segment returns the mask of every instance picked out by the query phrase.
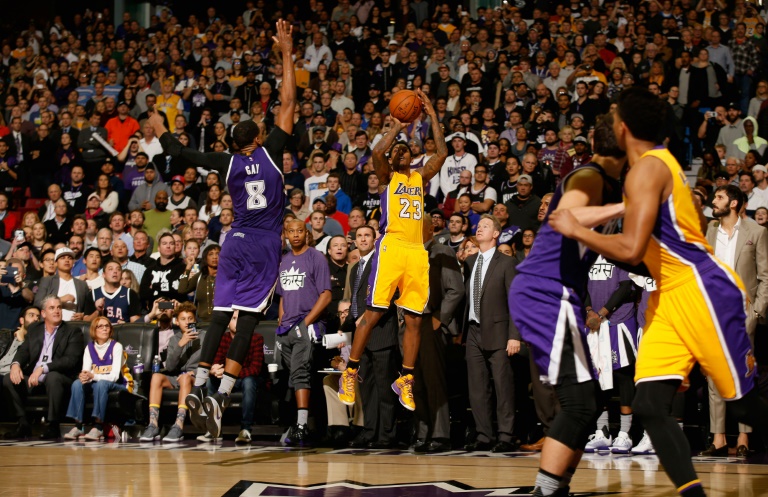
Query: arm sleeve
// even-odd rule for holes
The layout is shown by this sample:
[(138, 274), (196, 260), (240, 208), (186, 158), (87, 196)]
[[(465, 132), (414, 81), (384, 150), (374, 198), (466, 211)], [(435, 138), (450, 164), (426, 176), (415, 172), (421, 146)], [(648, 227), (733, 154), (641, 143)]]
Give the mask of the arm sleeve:
[(620, 283), (618, 288), (611, 296), (606, 303), (605, 307), (609, 312), (613, 312), (621, 305), (632, 300), (634, 291), (633, 288), (634, 286), (631, 280), (628, 279)]
[(275, 164), (282, 171), (282, 154), (287, 145), (290, 138), (290, 135), (281, 128), (276, 126), (269, 134), (265, 140), (264, 147), (270, 157)]
[(141, 316), (141, 305), (140, 298), (138, 294), (130, 289), (129, 294), (130, 303), (129, 301), (129, 312), (128, 319), (134, 316)]
[(170, 132), (166, 132), (159, 138), (164, 151), (173, 158), (180, 158), (194, 165), (217, 171), (223, 177), (226, 175), (232, 156), (229, 154), (217, 152), (211, 153), (202, 153), (189, 147), (184, 147)]
[(179, 282), (178, 289), (179, 293), (185, 294), (196, 290), (196, 287), (200, 277), (200, 272), (190, 277), (188, 272), (184, 271), (181, 275), (178, 281)]
[(111, 214), (117, 209), (119, 201), (118, 195), (116, 191), (112, 191), (107, 197), (101, 204), (102, 210), (107, 214)]

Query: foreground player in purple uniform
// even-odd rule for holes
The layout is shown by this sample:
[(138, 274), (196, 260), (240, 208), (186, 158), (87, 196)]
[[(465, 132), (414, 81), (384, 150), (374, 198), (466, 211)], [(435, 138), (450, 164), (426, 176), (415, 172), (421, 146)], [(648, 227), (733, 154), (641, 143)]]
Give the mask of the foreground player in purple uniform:
[[(512, 318), (530, 349), (542, 382), (555, 385), (561, 408), (549, 430), (543, 446), (534, 495), (568, 495), (570, 480), (581, 458), (588, 437), (599, 415), (597, 397), (600, 389), (589, 357), (585, 331), (585, 314), (583, 303), (586, 296), (587, 275), (598, 254), (583, 250), (578, 244), (554, 231), (545, 219), (530, 254), (517, 267), (518, 273), (510, 288), (509, 305)], [(589, 224), (590, 206), (621, 202), (621, 188), (618, 180), (626, 159), (615, 139), (610, 116), (604, 116), (598, 122), (594, 134), (595, 155), (590, 163), (577, 168), (563, 179), (552, 198), (547, 218), (555, 211), (561, 209), (582, 210), (584, 225)]]
[[(270, 303), (277, 282), (282, 242), (282, 218), (284, 203), (284, 182), (280, 165), (283, 152), (292, 132), (296, 91), (294, 67), (292, 56), (292, 27), (288, 21), (278, 20), (274, 47), (282, 54), (283, 76), (280, 92), (281, 108), (275, 119), (276, 127), (267, 137), (265, 125), (248, 120), (238, 124), (232, 134), (238, 154), (214, 153), (203, 154), (181, 144), (165, 128), (161, 117), (154, 112), (149, 118), (166, 154), (216, 171), (224, 178), (233, 201), (235, 220), (220, 255), (214, 298), (214, 308), (209, 329), (203, 342), (193, 391), (185, 398), (191, 419), (198, 429), (207, 430), (214, 439), (219, 436), (223, 411), (229, 403), (229, 396), (247, 355), (253, 331)], [(204, 397), (202, 389), (209, 377), (210, 367), (235, 309), (239, 310), (236, 333), (228, 351), (224, 374), (217, 393)]]

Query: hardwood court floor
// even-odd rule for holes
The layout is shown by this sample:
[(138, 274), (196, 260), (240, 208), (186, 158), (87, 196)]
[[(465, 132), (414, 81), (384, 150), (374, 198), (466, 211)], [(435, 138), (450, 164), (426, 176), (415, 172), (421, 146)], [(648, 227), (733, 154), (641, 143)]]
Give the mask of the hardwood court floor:
[[(288, 497), (484, 497), (528, 494), (536, 472), (538, 456), (521, 453), (504, 455), (458, 452), (438, 456), (417, 456), (404, 451), (314, 450), (299, 451), (273, 446), (236, 447), (232, 443), (214, 446), (192, 442), (160, 445), (32, 442), (0, 442), (0, 496), (26, 497), (91, 496), (127, 497), (140, 496), (210, 496), (243, 497), (277, 495)], [(571, 487), (577, 495), (670, 496), (677, 494), (654, 456), (586, 455)], [(768, 465), (723, 458), (720, 462), (700, 462), (695, 466), (709, 495), (714, 497), (737, 496), (751, 497), (768, 496)]]

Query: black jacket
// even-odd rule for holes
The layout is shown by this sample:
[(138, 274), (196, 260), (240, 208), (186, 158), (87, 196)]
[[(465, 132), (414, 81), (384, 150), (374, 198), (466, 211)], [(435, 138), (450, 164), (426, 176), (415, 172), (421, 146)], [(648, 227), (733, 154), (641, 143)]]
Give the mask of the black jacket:
[[(58, 372), (73, 379), (77, 377), (82, 368), (82, 360), (85, 347), (83, 334), (80, 329), (62, 322), (56, 333), (52, 348), (52, 361), (48, 365), (48, 370)], [(13, 362), (18, 362), (24, 374), (29, 376), (33, 371), (42, 351), (44, 343), (45, 326), (43, 320), (30, 325), (25, 341), (19, 346)]]

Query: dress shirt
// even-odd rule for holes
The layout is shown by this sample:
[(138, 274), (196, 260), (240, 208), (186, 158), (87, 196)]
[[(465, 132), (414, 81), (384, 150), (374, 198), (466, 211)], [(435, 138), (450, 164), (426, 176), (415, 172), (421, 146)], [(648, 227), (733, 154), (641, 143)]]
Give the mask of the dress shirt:
[[(479, 316), (475, 315), (473, 303), (474, 303), (474, 284), (475, 272), (477, 268), (477, 262), (479, 259), (479, 255), (470, 275), (469, 296), (468, 294), (469, 310), (469, 320), (480, 323)], [(483, 265), (481, 269), (481, 277), (480, 286), (482, 287), (491, 260), (496, 250), (495, 246), (484, 252), (481, 253), (483, 260)]]
[(44, 333), (44, 341), (40, 356), (34, 368), (43, 367), (43, 373), (39, 378), (39, 382), (43, 383), (46, 376), (49, 371), (48, 364), (52, 362), (53, 346), (56, 334), (59, 326), (55, 326), (52, 333), (48, 333), (47, 328)]
[(728, 234), (722, 227), (722, 225), (718, 226), (716, 238), (715, 254), (717, 258), (723, 262), (729, 267), (733, 269), (735, 264), (735, 254), (741, 220), (739, 219), (736, 223), (730, 236)]

